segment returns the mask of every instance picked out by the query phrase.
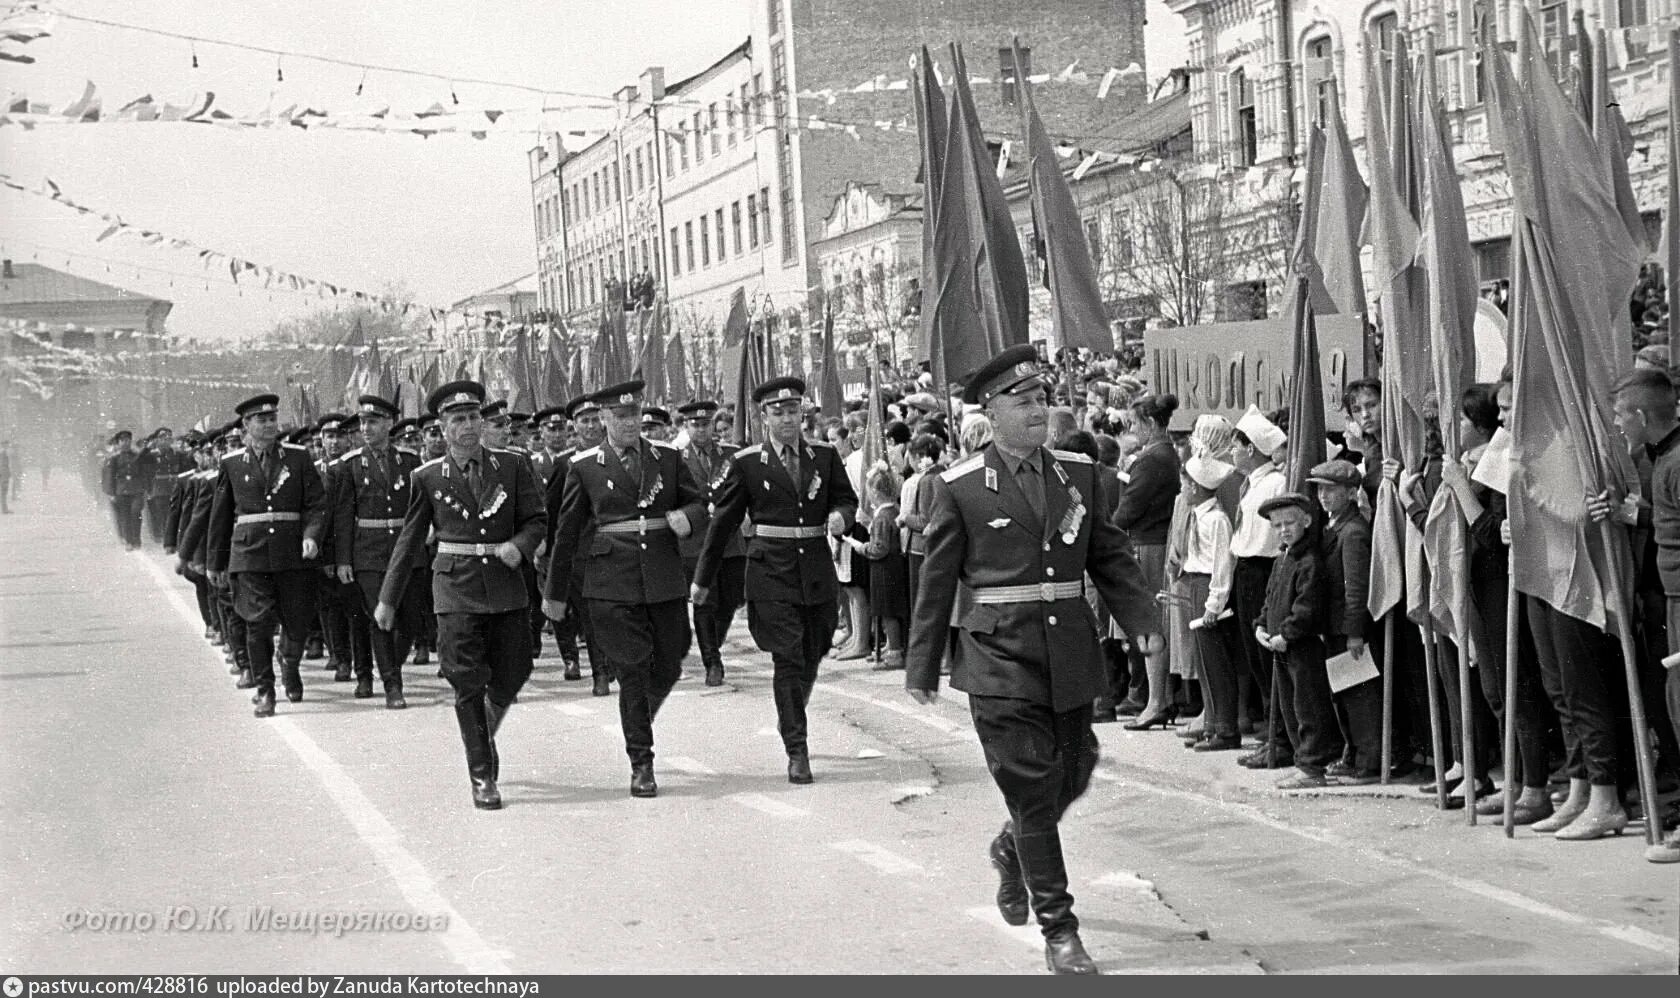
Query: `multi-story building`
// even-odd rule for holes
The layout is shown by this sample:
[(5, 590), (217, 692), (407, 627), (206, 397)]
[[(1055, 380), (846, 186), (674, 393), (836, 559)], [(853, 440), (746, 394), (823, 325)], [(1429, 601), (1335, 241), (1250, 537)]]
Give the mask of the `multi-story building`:
[[(1485, 80), (1477, 41), (1489, 16), (1502, 39), (1515, 39), (1524, 13), (1530, 16), (1560, 78), (1568, 79), (1576, 15), (1589, 33), (1607, 32), (1611, 84), (1636, 140), (1630, 168), (1639, 206), (1653, 230), (1665, 192), (1666, 32), (1680, 14), (1676, 0), (1387, 0), (1328, 3), (1318, 0), (1167, 0), (1168, 7), (1185, 18), (1192, 77), (1191, 100), (1197, 158), (1229, 175), (1250, 177), (1249, 189), (1232, 197), (1223, 220), (1226, 225), (1256, 224), (1283, 192), (1304, 148), (1307, 129), (1340, 100), (1350, 134), (1362, 159), (1367, 65), (1381, 59), (1385, 71), (1396, 51), (1395, 39), (1404, 35), (1415, 58), (1429, 37), (1434, 39), (1437, 77), (1455, 134), (1455, 149), (1480, 281), (1487, 285), (1510, 277), (1510, 193), (1503, 158), (1493, 149), (1488, 130)], [(1250, 291), (1276, 310), (1282, 288), (1250, 273), (1219, 292)]]

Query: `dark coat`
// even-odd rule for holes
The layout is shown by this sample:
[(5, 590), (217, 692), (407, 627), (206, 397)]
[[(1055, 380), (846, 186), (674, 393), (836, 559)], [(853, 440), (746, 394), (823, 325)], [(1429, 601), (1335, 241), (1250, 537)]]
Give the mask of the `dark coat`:
[[(830, 512), (839, 512), (850, 527), (859, 502), (838, 452), (829, 445), (800, 440), (800, 483), (792, 482), (780, 461), (762, 445), (749, 446), (730, 455), (728, 470), (715, 500), (715, 512), (699, 555), (694, 582), (705, 589), (712, 586), (730, 542), (749, 513), (754, 525), (797, 526), (825, 526)], [(805, 539), (768, 538), (756, 535), (746, 540), (745, 598), (749, 601), (775, 601), (815, 606), (837, 599), (838, 585), (827, 542), (821, 537)]]
[(1363, 512), (1355, 508), (1338, 521), (1333, 522), (1325, 529), (1323, 537), (1323, 562), (1327, 600), (1324, 634), (1354, 637), (1364, 635), (1370, 623), (1367, 602), (1371, 556), (1371, 527)]
[[(305, 447), (277, 443), (278, 457), (266, 478), (248, 447), (229, 452), (224, 458), (218, 476), (208, 529), (207, 570), (268, 573), (320, 566), (321, 562), (305, 563), (300, 549), (306, 536), (321, 545), (327, 531), (328, 509), (322, 480)], [(239, 516), (264, 513), (295, 513), (300, 519), (280, 522), (236, 522)]]
[[(738, 448), (731, 444), (714, 442), (711, 449), (704, 451), (693, 443), (681, 449), (682, 459), (704, 496), (709, 514), (715, 511), (716, 503), (729, 468), (729, 458)], [(705, 540), (705, 532), (699, 530), (679, 543), (683, 559), (697, 560)], [(740, 532), (736, 531), (730, 538), (723, 552), (725, 558), (744, 556), (745, 548)]]
[[(330, 480), (333, 515), (334, 563), (351, 565), (356, 571), (385, 572), (407, 511), (411, 474), (422, 464), (418, 456), (391, 447), (384, 461), (366, 447), (350, 451), (333, 465)], [(409, 567), (424, 567), (425, 549), (416, 547)], [(361, 524), (357, 521), (387, 521), (385, 525)]]
[(1310, 534), (1274, 560), (1268, 581), (1263, 611), (1252, 625), (1263, 628), (1270, 635), (1282, 635), (1290, 644), (1324, 633), (1326, 618), (1326, 594), (1324, 562), (1318, 539)]
[[(972, 588), (1078, 582), (1087, 574), (1127, 634), (1141, 635), (1158, 631), (1154, 592), (1146, 586), (1125, 534), (1102, 512), (1109, 508), (1103, 476), (1087, 457), (1073, 452), (1040, 450), (1033, 460), (1042, 460), (1047, 510), (1031, 510), (996, 448), (988, 448), (935, 477), (919, 589), (915, 599), (906, 662), (906, 688), (937, 689), (959, 583)], [(971, 694), (1023, 699), (1064, 712), (1089, 703), (1106, 689), (1105, 667), (1094, 613), (1085, 597), (973, 606), (958, 620), (950, 685)], [(1085, 512), (1070, 544), (1060, 530), (1075, 492)]]
[(1161, 440), (1143, 449), (1128, 470), (1118, 472), (1119, 490), (1113, 515), (1114, 523), (1128, 533), (1133, 544), (1148, 545), (1166, 545), (1176, 498), (1180, 489), (1180, 462), (1176, 451), (1170, 442)]
[[(475, 496), (448, 455), (423, 464), (410, 474), (406, 520), (392, 550), (379, 602), (395, 606), (401, 603), (410, 576), (407, 572), (389, 569), (409, 565), (426, 543), (428, 531), (435, 530), (436, 542), (495, 545), (511, 541), (528, 562), (544, 539), (547, 516), (530, 462), (521, 453), (482, 447), (481, 491)], [(495, 555), (449, 555), (440, 551), (432, 561), (433, 606), (436, 613), (498, 614), (525, 608), (530, 604), (522, 570), (508, 567)]]
[[(631, 476), (609, 444), (582, 451), (571, 457), (564, 484), (559, 519), (552, 534), (551, 565), (571, 565), (581, 560), (584, 574), (576, 593), (587, 599), (642, 605), (685, 599), (688, 587), (676, 534), (666, 527), (666, 514), (675, 510), (685, 515), (694, 533), (705, 531), (706, 501), (676, 448), (643, 438), (638, 441), (640, 480)], [(658, 523), (658, 529), (637, 533), (602, 533), (597, 529), (602, 525), (643, 520)], [(566, 573), (550, 572), (544, 596), (552, 600), (565, 600), (571, 581)]]

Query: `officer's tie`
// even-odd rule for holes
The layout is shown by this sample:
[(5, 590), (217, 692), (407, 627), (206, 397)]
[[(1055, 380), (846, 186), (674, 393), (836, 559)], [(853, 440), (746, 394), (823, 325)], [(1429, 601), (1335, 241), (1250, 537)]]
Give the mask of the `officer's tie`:
[(796, 488), (800, 485), (798, 451), (794, 445), (781, 448), (781, 459), (785, 469)]
[(1047, 515), (1045, 492), (1037, 453), (1021, 461), (1017, 469), (1015, 477), (1017, 484), (1026, 498), (1029, 506), (1041, 519)]
[(470, 491), (476, 500), (482, 494), (481, 489), (482, 484), (479, 466), (479, 462), (476, 458), (472, 458), (467, 461), (465, 469), (465, 478)]

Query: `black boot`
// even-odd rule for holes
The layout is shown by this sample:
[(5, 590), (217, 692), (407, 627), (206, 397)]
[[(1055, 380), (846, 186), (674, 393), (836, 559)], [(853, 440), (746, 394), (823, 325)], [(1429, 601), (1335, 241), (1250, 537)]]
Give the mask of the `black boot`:
[(371, 698), (373, 694), (372, 679), (371, 675), (362, 675), (357, 677), (355, 687), (353, 692), (353, 696), (358, 699), (367, 698)]
[(630, 793), (633, 797), (642, 798), (652, 798), (657, 796), (657, 788), (652, 760), (633, 763)]
[(496, 785), (493, 768), (493, 750), (485, 699), (472, 698), (456, 704), (455, 709), (467, 759), (474, 806), (479, 809), (493, 810), (502, 808), (502, 800)]
[(611, 694), (610, 679), (609, 675), (603, 671), (592, 671), (593, 684), (592, 695), (598, 697), (605, 697)]
[(1046, 966), (1053, 974), (1096, 974), (1101, 972), (1084, 948), (1078, 933), (1078, 921), (1072, 912), (1073, 898), (1069, 892), (1058, 832), (1052, 831), (1016, 836), (1017, 851), (1031, 903), (1046, 940)]
[(1013, 927), (1027, 924), (1030, 914), (1029, 900), (1011, 826), (1007, 823), (990, 845), (988, 854), (992, 866), (999, 876), (1000, 880), (996, 896), (997, 906), (1005, 922)]
[(235, 685), (237, 689), (250, 689), (255, 687), (256, 683), (251, 670), (247, 667), (239, 670), (239, 677)]
[(394, 710), (405, 709), (407, 706), (400, 681), (394, 684), (387, 681), (384, 688), (387, 709)]
[(805, 785), (815, 782), (811, 770), (809, 760), (808, 750), (804, 748), (789, 749), (789, 758), (787, 770), (789, 782), (793, 784)]
[(283, 657), (281, 665), (282, 683), (288, 701), (295, 703), (303, 701), (303, 684), (301, 679), (299, 662), (289, 657)]
[(568, 658), (564, 660), (564, 668), (563, 679), (570, 681), (575, 681), (581, 679), (581, 671), (579, 663), (576, 658)]
[(508, 705), (499, 705), (492, 699), (487, 694), (485, 698), (486, 717), (487, 717), (490, 742), (491, 779), (499, 782), (499, 755), (495, 741), (496, 734), (499, 729), (508, 709)]
[(274, 716), (275, 710), (275, 699), (273, 691), (269, 689), (258, 693), (253, 702), (255, 703), (254, 716), (261, 718)]
[(424, 665), (429, 663), (429, 653), (430, 649), (428, 643), (417, 641), (414, 647), (413, 663), (417, 665)]

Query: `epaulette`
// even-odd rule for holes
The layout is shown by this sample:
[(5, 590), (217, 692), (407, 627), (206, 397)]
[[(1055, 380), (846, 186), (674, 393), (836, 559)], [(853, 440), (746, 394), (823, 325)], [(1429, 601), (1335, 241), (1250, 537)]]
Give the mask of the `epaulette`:
[(1051, 449), (1051, 454), (1059, 460), (1087, 464), (1093, 464), (1092, 460), (1088, 455), (1074, 451)]
[(248, 448), (242, 447), (229, 451), (224, 455), (224, 459), (228, 458), (241, 457), (246, 453), (247, 449)]
[(197, 474), (197, 468), (178, 473), (174, 477), (179, 480), (185, 480)]
[(595, 457), (600, 454), (600, 448), (597, 446), (575, 453), (570, 459), (570, 463), (579, 463), (586, 459)]
[(360, 456), (363, 452), (365, 448), (359, 447), (346, 452), (339, 460), (342, 461), (355, 457)]
[(960, 461), (940, 474), (942, 480), (948, 483), (954, 482), (967, 474), (984, 466), (984, 453), (977, 453)]
[(739, 449), (733, 452), (733, 457), (742, 458), (753, 456), (759, 454), (762, 450), (762, 445), (758, 444), (754, 444)]
[(681, 449), (676, 447), (667, 441), (654, 440), (648, 437), (648, 443), (654, 446), (681, 453)]
[(308, 448), (300, 445), (282, 442), (280, 446), (284, 449), (307, 453)]
[(826, 442), (812, 441), (806, 441), (806, 445), (814, 451), (823, 450), (835, 450), (834, 446)]
[(430, 460), (424, 463), (415, 469), (416, 472), (425, 470), (432, 467), (441, 465), (445, 460), (448, 455), (444, 455)]

